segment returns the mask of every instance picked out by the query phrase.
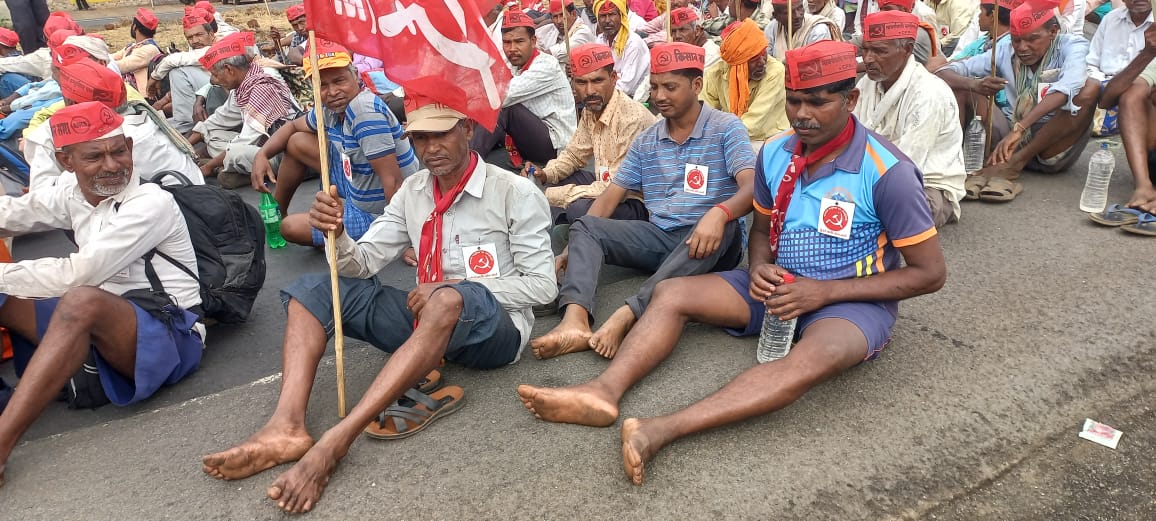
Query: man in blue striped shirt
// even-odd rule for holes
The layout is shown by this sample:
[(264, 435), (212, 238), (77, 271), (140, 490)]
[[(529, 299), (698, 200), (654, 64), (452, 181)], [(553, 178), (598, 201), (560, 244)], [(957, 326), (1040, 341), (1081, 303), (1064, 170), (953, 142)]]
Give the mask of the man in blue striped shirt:
[[(569, 247), (555, 260), (558, 270), (566, 269), (558, 304), (565, 314), (559, 326), (531, 343), (534, 355), (541, 359), (592, 348), (604, 357), (612, 358), (625, 334), (646, 308), (656, 284), (665, 279), (734, 268), (742, 258), (743, 227), (738, 218), (751, 211), (755, 160), (746, 128), (738, 117), (714, 109), (697, 101), (703, 80), (704, 49), (683, 42), (657, 45), (651, 51), (650, 98), (664, 118), (637, 136), (608, 188), (598, 197), (586, 215), (571, 225)], [(635, 296), (630, 297), (596, 333), (591, 330), (596, 288), (603, 262), (654, 272)], [(649, 221), (622, 221), (607, 218), (630, 192), (640, 192), (650, 215)]]

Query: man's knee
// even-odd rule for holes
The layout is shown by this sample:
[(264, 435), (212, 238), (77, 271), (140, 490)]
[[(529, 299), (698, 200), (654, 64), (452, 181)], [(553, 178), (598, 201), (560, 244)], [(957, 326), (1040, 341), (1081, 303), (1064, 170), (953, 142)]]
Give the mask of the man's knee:
[(1133, 84), (1121, 95), (1118, 101), (1120, 120), (1129, 119), (1133, 117), (1147, 117), (1147, 105), (1149, 102), (1149, 95), (1151, 88), (1144, 85)]
[(301, 163), (308, 164), (308, 160), (316, 161), (317, 153), (317, 139), (315, 134), (304, 132), (296, 132), (290, 136), (287, 144), (286, 153)]
[(434, 290), (429, 296), (425, 305), (421, 312), (421, 319), (423, 323), (428, 320), (438, 324), (452, 326), (456, 323), (461, 314), (464, 304), (464, 300), (461, 294), (451, 286), (444, 286)]
[(78, 321), (84, 323), (89, 323), (94, 320), (97, 315), (96, 311), (102, 308), (102, 304), (111, 294), (98, 288), (90, 286), (80, 286), (68, 290), (60, 299), (52, 320), (58, 320)]
[(1076, 96), (1073, 103), (1083, 109), (1095, 109), (1100, 97), (1101, 90), (1099, 82), (1094, 80), (1088, 80), (1085, 85)]

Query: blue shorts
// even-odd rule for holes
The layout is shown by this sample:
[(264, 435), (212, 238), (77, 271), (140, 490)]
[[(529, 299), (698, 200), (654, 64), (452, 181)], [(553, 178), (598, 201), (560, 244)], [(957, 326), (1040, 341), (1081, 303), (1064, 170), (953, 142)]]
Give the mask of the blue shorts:
[[(521, 336), (508, 314), (486, 287), (470, 280), (444, 286), (459, 292), (463, 301), (463, 307), (446, 349), (445, 358), (467, 367), (485, 369), (501, 367), (516, 360), (522, 345)], [(367, 342), (388, 353), (394, 353), (414, 332), (414, 316), (407, 307), (408, 291), (380, 285), (373, 279), (358, 279), (341, 277), (339, 281), (344, 335)], [(307, 274), (281, 291), (282, 302), (287, 307), (290, 298), (295, 299), (320, 321), (329, 337), (334, 335), (332, 298), (329, 273)]]
[[(138, 402), (150, 397), (162, 386), (175, 384), (195, 371), (201, 361), (204, 345), (199, 335), (191, 330), (198, 319), (196, 314), (177, 308), (171, 325), (157, 319), (131, 301), (136, 314), (137, 326), (136, 363), (134, 374), (130, 377), (118, 373), (102, 359), (98, 351), (93, 348), (103, 389), (112, 403), (123, 406)], [(34, 300), (37, 334), (43, 339), (60, 298)], [(0, 306), (9, 297), (0, 293)], [(32, 348), (30, 344), (19, 342)]]
[[(841, 318), (854, 324), (866, 338), (869, 347), (863, 361), (874, 360), (889, 342), (897, 314), (888, 308), (888, 303), (880, 302), (840, 302), (823, 307), (816, 311), (802, 315), (798, 320), (796, 330), (796, 337), (800, 336), (809, 326), (819, 320), (829, 318)], [(729, 334), (740, 337), (759, 335), (766, 312), (765, 304), (750, 297), (749, 291), (750, 281), (749, 271), (743, 269), (715, 273), (730, 284), (733, 289), (747, 302), (750, 310), (750, 320), (745, 329), (724, 328)]]

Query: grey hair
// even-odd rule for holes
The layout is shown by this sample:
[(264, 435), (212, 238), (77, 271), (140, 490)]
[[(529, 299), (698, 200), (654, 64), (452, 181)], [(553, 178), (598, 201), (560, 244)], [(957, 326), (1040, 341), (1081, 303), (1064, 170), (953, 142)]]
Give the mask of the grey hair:
[(213, 65), (214, 72), (219, 72), (227, 65), (243, 70), (248, 70), (250, 66), (250, 58), (246, 55), (239, 55), (222, 59)]

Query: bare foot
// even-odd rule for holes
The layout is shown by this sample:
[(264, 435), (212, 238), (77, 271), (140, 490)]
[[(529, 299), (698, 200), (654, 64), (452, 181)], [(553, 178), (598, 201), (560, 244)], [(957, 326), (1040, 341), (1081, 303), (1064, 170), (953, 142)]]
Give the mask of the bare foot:
[(312, 438), (303, 430), (295, 430), (272, 427), (267, 425), (238, 446), (219, 453), (207, 455), (202, 458), (204, 472), (215, 478), (228, 480), (245, 478), (286, 462), (296, 461), (304, 455), (314, 443)]
[(644, 466), (663, 445), (653, 442), (646, 432), (646, 426), (643, 421), (635, 418), (629, 418), (623, 422), (621, 429), (623, 463), (625, 472), (635, 485), (642, 485), (644, 476)]
[(532, 340), (531, 345), (534, 356), (539, 359), (546, 359), (562, 355), (590, 349), (589, 340), (592, 334), (588, 329), (584, 330), (582, 328), (568, 326), (564, 321), (548, 333), (536, 339)]
[(623, 339), (635, 323), (635, 317), (629, 306), (624, 305), (617, 309), (614, 313), (591, 337), (589, 341), (590, 347), (600, 355), (611, 360), (616, 354)]
[(289, 513), (301, 513), (308, 512), (316, 505), (324, 491), (339, 460), (333, 453), (319, 445), (315, 445), (288, 471), (277, 478), (267, 491), (267, 496), (277, 502), (277, 507)]
[(590, 383), (577, 386), (564, 388), (540, 388), (522, 384), (516, 389), (520, 399), (525, 407), (536, 417), (543, 420), (558, 423), (567, 423), (598, 427), (605, 427), (611, 425), (616, 421), (618, 414), (617, 402), (599, 388)]
[(1156, 214), (1156, 189), (1150, 186), (1146, 187), (1139, 187), (1135, 189), (1129, 201), (1126, 206), (1150, 213)]

